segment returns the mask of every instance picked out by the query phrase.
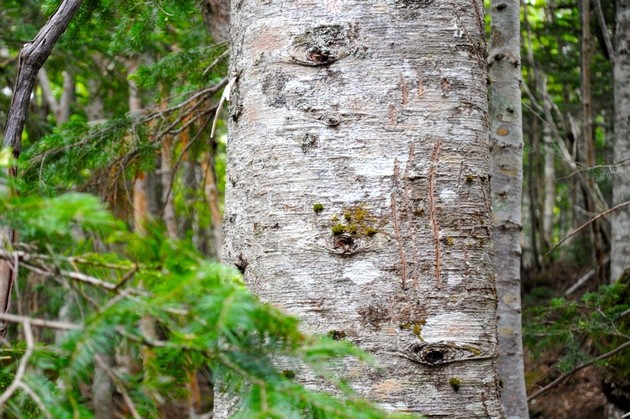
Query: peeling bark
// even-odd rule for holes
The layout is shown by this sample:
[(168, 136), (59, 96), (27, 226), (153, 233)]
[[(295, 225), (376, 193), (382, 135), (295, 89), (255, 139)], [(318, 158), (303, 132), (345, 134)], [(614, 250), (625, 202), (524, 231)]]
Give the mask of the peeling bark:
[[(482, 2), (468, 0), (367, 2), (363, 0), (286, 2), (239, 0), (232, 5), (233, 40), (230, 69), (236, 80), (230, 97), (227, 186), (224, 225), (224, 261), (240, 268), (252, 292), (300, 317), (307, 332), (344, 336), (374, 355), (384, 370), (377, 372), (348, 360), (339, 370), (360, 394), (388, 409), (420, 413), (433, 417), (497, 417), (501, 416), (496, 367), (496, 297), (494, 283), (490, 211), (486, 63)], [(215, 417), (227, 417), (230, 403), (218, 396)], [(296, 378), (313, 389), (321, 384), (298, 372)], [(448, 382), (454, 377), (462, 382), (456, 389)]]

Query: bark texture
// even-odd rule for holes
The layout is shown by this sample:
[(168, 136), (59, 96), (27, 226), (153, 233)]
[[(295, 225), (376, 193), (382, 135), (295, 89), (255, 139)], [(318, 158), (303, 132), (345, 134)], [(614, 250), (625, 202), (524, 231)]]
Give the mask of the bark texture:
[[(53, 48), (80, 7), (82, 0), (64, 0), (56, 11), (32, 41), (24, 45), (19, 56), (18, 72), (10, 107), (8, 111), (2, 148), (11, 147), (15, 158), (19, 157), (21, 149), (21, 140), (31, 95), (34, 87), (38, 72), (51, 53)], [(15, 277), (15, 268), (12, 262), (0, 261), (0, 313), (6, 313), (9, 309), (12, 288)], [(6, 228), (0, 228), (0, 247), (10, 248), (15, 240), (14, 232)], [(0, 339), (6, 335), (6, 324), (3, 320), (0, 324)], [(0, 183), (0, 193), (6, 193), (6, 186)], [(16, 176), (16, 168), (11, 168), (9, 175)]]
[[(616, 51), (614, 64), (615, 100), (615, 143), (614, 147), (615, 163), (619, 164), (616, 175), (613, 179), (613, 206), (630, 200), (630, 0), (617, 0), (616, 29)], [(625, 268), (630, 267), (630, 207), (626, 206), (614, 213), (611, 222), (612, 229), (611, 252), (611, 280), (616, 281), (622, 274)]]
[(529, 418), (525, 388), (521, 319), (521, 285), (520, 270), (521, 248), (521, 203), (523, 174), (522, 165), (523, 140), (522, 135), (520, 31), (520, 5), (518, 0), (492, 0), (491, 5), (491, 45), (489, 57), (491, 138), (493, 164), (492, 169), (492, 201), (493, 207), (494, 245), (496, 260), (498, 307), (497, 313), (500, 355), (498, 364), (503, 387), (501, 398), (505, 413), (508, 418)]
[[(232, 38), (231, 73), (237, 80), (230, 96), (228, 158), (225, 217), (224, 260), (240, 268), (251, 289), (260, 297), (302, 318), (305, 331), (348, 338), (373, 354), (384, 368), (381, 372), (348, 362), (341, 370), (359, 393), (388, 409), (422, 413), (430, 417), (499, 417), (501, 413), (496, 368), (496, 296), (494, 283), (490, 210), (487, 99), (487, 75), (482, 2), (475, 0), (396, 0), (368, 2), (361, 0), (300, 0), (295, 2), (240, 0), (232, 1)], [(228, 416), (227, 404), (217, 400), (216, 417)], [(318, 384), (298, 372), (300, 381), (316, 389)]]

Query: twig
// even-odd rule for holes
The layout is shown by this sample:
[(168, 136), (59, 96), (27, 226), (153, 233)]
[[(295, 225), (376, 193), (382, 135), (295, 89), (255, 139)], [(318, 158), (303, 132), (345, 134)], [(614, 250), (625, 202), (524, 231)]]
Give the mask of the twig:
[(124, 400), (132, 415), (134, 419), (142, 419), (138, 412), (133, 402), (120, 379), (115, 374), (103, 359), (97, 354), (96, 354), (94, 358), (95, 362), (103, 369), (110, 378), (116, 385), (117, 390), (122, 394)]
[(600, 213), (591, 219), (572, 231), (555, 244), (545, 255), (546, 257), (552, 252), (564, 242), (588, 226), (592, 223), (612, 212), (627, 205), (630, 205), (630, 201), (626, 201), (604, 211)]
[[(590, 271), (585, 274), (568, 289), (565, 291), (564, 295), (565, 297), (570, 295), (585, 283), (596, 273), (596, 269), (591, 269)], [(609, 257), (605, 257), (601, 263), (605, 265), (609, 260)]]
[(29, 360), (32, 355), (34, 347), (34, 341), (30, 325), (30, 321), (27, 317), (20, 321), (23, 325), (24, 333), (27, 347), (19, 363), (16, 373), (12, 382), (0, 396), (0, 406), (3, 406), (19, 387), (27, 366)]
[(19, 388), (29, 395), (38, 407), (43, 415), (48, 419), (52, 419), (52, 415), (48, 411), (45, 406), (41, 399), (33, 389), (25, 383), (22, 380), (19, 384)]
[(611, 63), (614, 65), (615, 59), (615, 54), (605, 20), (603, 13), (601, 4), (600, 0), (593, 0), (594, 7), (597, 18), (598, 24), (600, 27), (606, 48), (606, 52)]
[(206, 76), (209, 71), (210, 71), (218, 64), (229, 55), (229, 49), (228, 49), (219, 56), (206, 68), (202, 74), (204, 76)]
[(630, 341), (628, 341), (614, 349), (610, 351), (576, 367), (569, 372), (559, 377), (549, 384), (542, 388), (537, 391), (528, 397), (527, 402), (531, 401), (539, 397), (547, 392), (556, 386), (569, 378), (574, 375), (574, 374), (600, 360), (606, 359), (622, 351), (630, 346)]
[(23, 323), (28, 322), (31, 326), (44, 327), (62, 330), (75, 330), (83, 328), (83, 325), (72, 323), (63, 322), (43, 319), (33, 318), (6, 313), (0, 313), (0, 320), (6, 321), (14, 323)]
[(211, 130), (210, 139), (214, 138), (217, 122), (219, 118), (219, 114), (221, 109), (224, 102), (229, 102), (232, 89), (238, 78), (238, 74), (237, 76), (232, 77), (229, 82), (226, 86), (221, 97), (218, 105), (217, 106)]

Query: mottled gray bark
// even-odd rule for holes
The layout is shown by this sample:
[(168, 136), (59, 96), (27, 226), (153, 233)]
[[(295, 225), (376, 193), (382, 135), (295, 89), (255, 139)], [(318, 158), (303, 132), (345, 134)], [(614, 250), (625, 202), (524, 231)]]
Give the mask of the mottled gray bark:
[[(615, 93), (615, 131), (614, 160), (618, 165), (613, 182), (613, 206), (630, 200), (630, 0), (617, 0), (616, 29), (616, 47), (614, 71)], [(616, 281), (626, 268), (630, 267), (630, 207), (625, 206), (614, 213), (611, 222), (612, 229), (611, 246), (611, 280)]]
[[(232, 4), (232, 40), (231, 75), (237, 78), (230, 100), (227, 184), (226, 188), (224, 260), (240, 268), (250, 288), (262, 298), (302, 318), (305, 331), (343, 336), (373, 354), (384, 369), (378, 372), (349, 361), (340, 371), (359, 393), (388, 409), (422, 413), (430, 417), (499, 417), (501, 413), (496, 366), (496, 300), (490, 214), (486, 62), (482, 2), (475, 0), (376, 1), (302, 0), (296, 2), (237, 0)], [(222, 400), (217, 400), (216, 417), (226, 417), (228, 408)], [(298, 372), (298, 379), (314, 389), (319, 385)]]
[(520, 270), (521, 248), (521, 206), (523, 171), (522, 164), (523, 140), (522, 136), (520, 30), (520, 6), (518, 0), (492, 0), (491, 5), (491, 45), (489, 57), (491, 141), (492, 149), (492, 193), (494, 237), (494, 246), (496, 261), (496, 283), (499, 302), (497, 312), (499, 343), (499, 371), (503, 385), (501, 400), (507, 418), (529, 418), (524, 373), (521, 315), (521, 285)]

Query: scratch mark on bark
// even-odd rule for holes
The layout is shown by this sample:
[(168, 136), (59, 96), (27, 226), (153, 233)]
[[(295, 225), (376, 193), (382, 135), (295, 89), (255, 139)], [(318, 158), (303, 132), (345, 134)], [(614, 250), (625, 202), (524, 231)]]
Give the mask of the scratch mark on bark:
[(424, 93), (423, 81), (422, 80), (420, 71), (418, 69), (417, 74), (417, 93), (418, 97), (422, 97)]
[(401, 83), (402, 97), (402, 101), (401, 103), (406, 106), (409, 102), (409, 86), (408, 86), (406, 81), (404, 75), (401, 75)]
[(431, 159), (431, 165), (429, 170), (428, 183), (429, 192), (428, 196), (429, 204), (429, 214), (431, 221), (434, 239), (435, 255), (435, 271), (436, 281), (438, 288), (441, 288), (442, 284), (441, 266), (442, 262), (441, 248), (439, 238), (439, 228), (437, 220), (437, 213), (435, 191), (435, 173), (439, 158), (440, 148), (441, 144), (439, 140), (435, 144)]
[[(402, 276), (401, 285), (403, 290), (406, 289), (407, 269), (407, 264), (405, 251), (400, 229), (399, 220), (399, 214), (397, 208), (396, 202), (395, 191), (391, 195), (391, 206), (394, 229), (395, 234), (399, 250), (399, 256), (400, 254)], [(397, 158), (394, 163), (394, 183), (397, 189), (398, 178), (400, 173)]]
[(412, 263), (412, 272), (413, 270), (412, 279), (414, 288), (418, 288), (418, 275), (419, 255), (415, 241), (417, 234), (415, 234), (412, 217), (413, 211), (411, 204), (410, 193), (410, 189), (408, 184), (409, 172), (410, 167), (413, 163), (415, 155), (415, 151), (413, 143), (410, 143), (408, 160), (405, 166), (403, 177), (403, 203), (407, 216), (407, 225), (409, 236), (409, 240), (411, 245), (413, 258)]
[(390, 104), (388, 108), (389, 121), (391, 125), (396, 125), (397, 115), (396, 108), (394, 104)]

